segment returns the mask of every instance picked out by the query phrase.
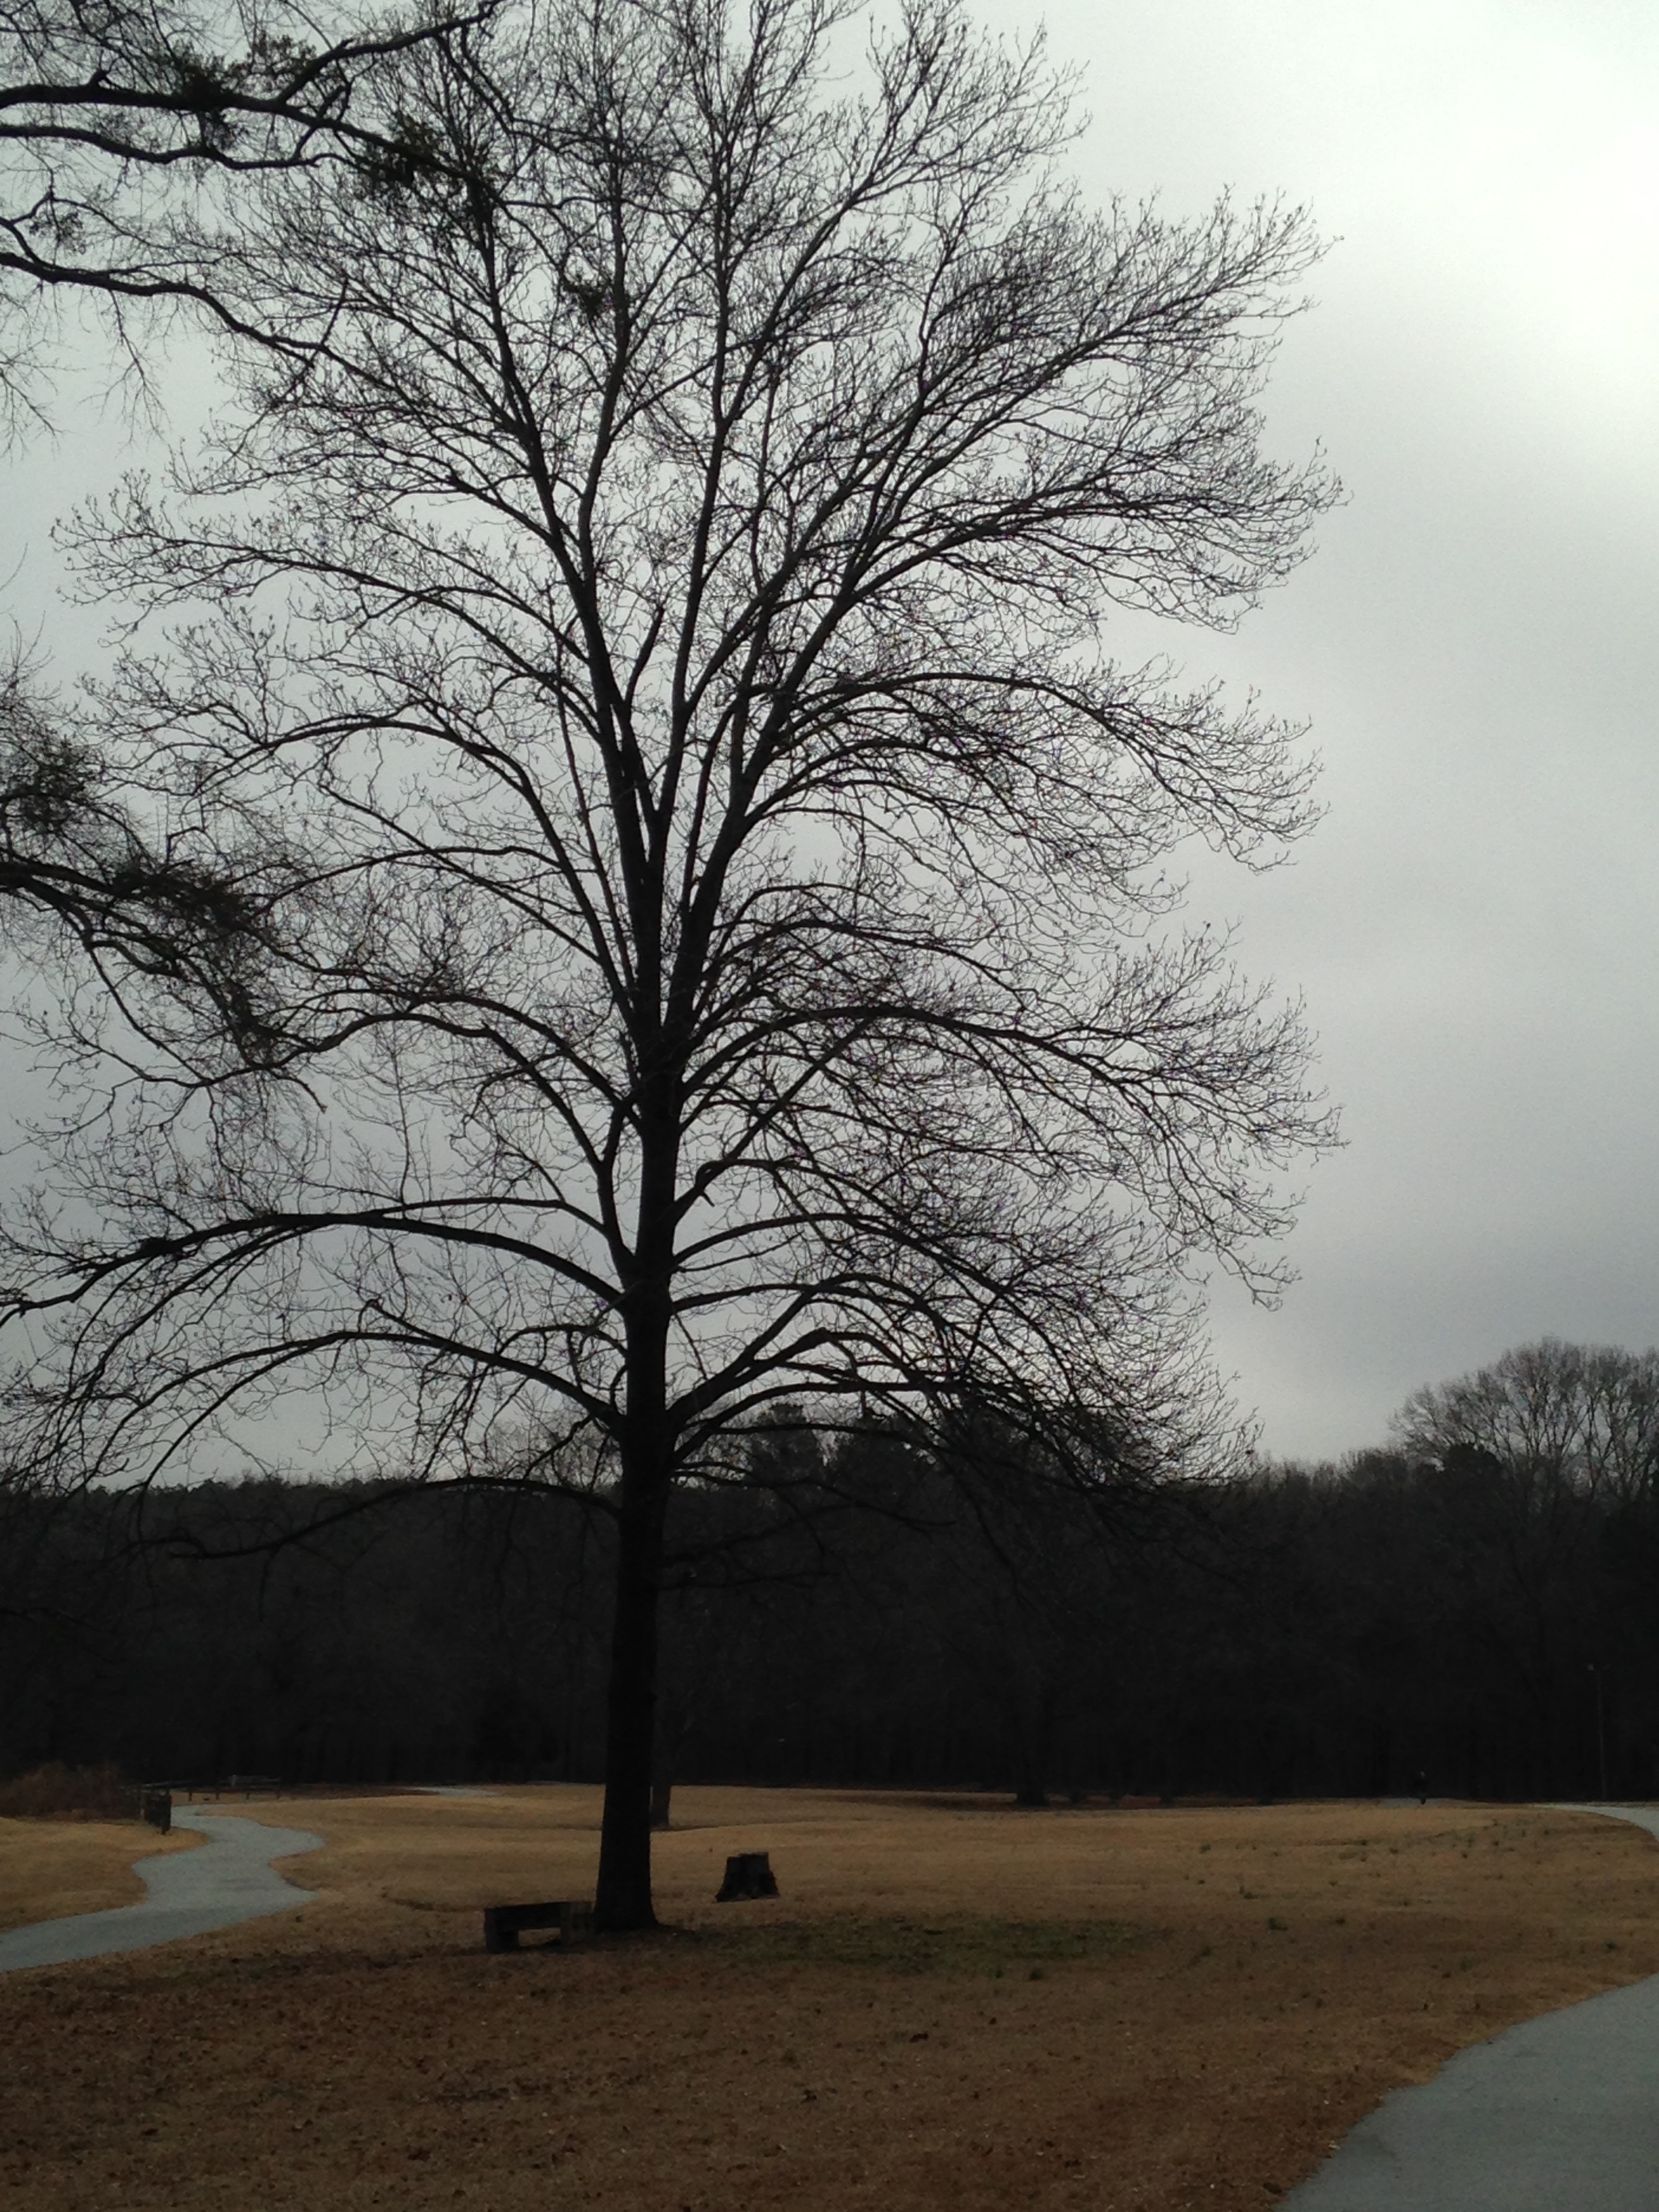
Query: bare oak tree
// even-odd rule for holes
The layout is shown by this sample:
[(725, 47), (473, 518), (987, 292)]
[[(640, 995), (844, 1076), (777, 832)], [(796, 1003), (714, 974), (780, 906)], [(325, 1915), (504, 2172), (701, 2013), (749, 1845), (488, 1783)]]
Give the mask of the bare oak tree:
[(1147, 209), (1087, 211), (1060, 175), (1066, 91), (1040, 58), (984, 45), (949, 0), (914, 0), (866, 46), (840, 0), (549, 0), (358, 58), (351, 158), (216, 174), (213, 194), (167, 204), (168, 266), (198, 270), (230, 394), (215, 438), (161, 489), (129, 483), (73, 527), (88, 588), (134, 611), (127, 650), (96, 701), (95, 748), (124, 821), (221, 902), (172, 963), (83, 928), (59, 1038), (89, 1101), (59, 1146), (58, 1194), (16, 1231), (9, 1314), (27, 1337), (41, 1451), (107, 1478), (143, 1473), (304, 1380), (443, 1468), (503, 1466), (530, 1439), (593, 1470), (618, 1536), (599, 1915), (612, 1929), (649, 1924), (651, 1745), (665, 1513), (677, 1482), (717, 1480), (756, 1421), (971, 1419), (1102, 1490), (1186, 1465), (1212, 1414), (1186, 1271), (1216, 1257), (1269, 1283), (1285, 1164), (1322, 1134), (1296, 1016), (1236, 976), (1224, 939), (1173, 924), (1167, 863), (1187, 838), (1270, 858), (1307, 818), (1293, 732), (1105, 652), (1115, 607), (1223, 625), (1296, 562), (1327, 483), (1261, 455), (1256, 398), (1312, 247), (1297, 213), (1224, 206), (1188, 225)]

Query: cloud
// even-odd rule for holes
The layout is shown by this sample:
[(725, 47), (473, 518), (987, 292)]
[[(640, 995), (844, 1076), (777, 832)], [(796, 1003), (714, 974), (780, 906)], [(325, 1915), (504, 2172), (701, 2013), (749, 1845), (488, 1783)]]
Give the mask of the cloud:
[(1321, 439), (1351, 489), (1350, 505), (1322, 526), (1320, 554), (1231, 640), (1176, 639), (1186, 665), (1256, 686), (1272, 709), (1312, 720), (1328, 816), (1289, 868), (1254, 883), (1202, 855), (1194, 865), (1194, 907), (1238, 920), (1241, 963), (1306, 994), (1330, 1092), (1344, 1105), (1347, 1149), (1316, 1171), (1291, 1254), (1304, 1278), (1276, 1314), (1253, 1310), (1227, 1285), (1214, 1292), (1217, 1347), (1278, 1452), (1325, 1455), (1376, 1441), (1406, 1392), (1544, 1333), (1644, 1346), (1659, 1337), (1659, 1183), (1649, 1103), (1659, 1088), (1659, 881), (1650, 853), (1658, 814), (1659, 537), (1659, 18), (1638, 7), (1160, 3), (1048, 11), (1057, 52), (1087, 63), (1094, 127), (1077, 157), (1088, 182), (1197, 210), (1224, 187), (1306, 200), (1336, 244), (1316, 278), (1317, 308), (1288, 331), (1268, 407), (1269, 440), (1291, 454)]

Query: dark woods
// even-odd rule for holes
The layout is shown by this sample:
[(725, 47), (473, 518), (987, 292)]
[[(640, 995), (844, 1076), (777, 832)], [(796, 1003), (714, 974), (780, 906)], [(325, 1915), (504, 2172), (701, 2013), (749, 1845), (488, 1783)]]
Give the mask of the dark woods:
[[(1149, 1503), (1133, 1535), (1106, 1532), (1088, 1503), (1027, 1478), (984, 1496), (880, 1437), (791, 1444), (787, 1480), (757, 1445), (749, 1482), (677, 1497), (659, 1715), (658, 1804), (673, 1781), (970, 1786), (1037, 1801), (1076, 1793), (1274, 1795), (1408, 1791), (1519, 1797), (1659, 1792), (1659, 1622), (1649, 1601), (1659, 1561), (1659, 1493), (1644, 1427), (1607, 1443), (1569, 1347), (1526, 1352), (1407, 1408), (1402, 1448), (1317, 1469), (1277, 1468)], [(603, 1512), (546, 1490), (398, 1493), (270, 1482), (122, 1498), (12, 1498), (0, 1560), (0, 1770), (118, 1759), (137, 1773), (184, 1778), (252, 1770), (331, 1781), (599, 1778), (613, 1539)], [(1626, 1405), (1651, 1363), (1621, 1359)], [(1561, 1419), (1515, 1423), (1553, 1395)]]

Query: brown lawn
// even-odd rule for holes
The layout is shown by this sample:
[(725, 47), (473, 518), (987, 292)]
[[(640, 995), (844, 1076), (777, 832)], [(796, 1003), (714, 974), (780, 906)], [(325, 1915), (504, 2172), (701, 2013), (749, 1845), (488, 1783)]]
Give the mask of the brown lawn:
[[(0, 2197), (11, 2212), (159, 2207), (264, 2212), (479, 2203), (512, 2212), (603, 2205), (617, 2212), (773, 2212), (773, 2208), (1258, 2208), (1313, 2168), (1345, 2128), (1391, 2090), (1502, 2025), (1659, 1969), (1653, 1842), (1632, 1826), (1533, 1809), (1326, 1804), (1270, 1808), (1022, 1813), (971, 1801), (855, 1793), (684, 1790), (659, 1851), (660, 1909), (678, 1927), (651, 1939), (490, 1958), (479, 1948), (481, 1903), (592, 1892), (597, 1793), (575, 1788), (516, 1790), (480, 1800), (381, 1797), (257, 1808), (330, 1838), (289, 1871), (323, 1893), (307, 1911), (143, 1955), (0, 1978)], [(785, 1894), (775, 1904), (713, 1905), (726, 1854), (768, 1848)]]
[(143, 1884), (131, 1870), (134, 1861), (149, 1855), (198, 1845), (201, 1837), (179, 1830), (165, 1838), (143, 1822), (70, 1820), (0, 1819), (0, 1932), (31, 1923), (138, 1903), (144, 1895)]

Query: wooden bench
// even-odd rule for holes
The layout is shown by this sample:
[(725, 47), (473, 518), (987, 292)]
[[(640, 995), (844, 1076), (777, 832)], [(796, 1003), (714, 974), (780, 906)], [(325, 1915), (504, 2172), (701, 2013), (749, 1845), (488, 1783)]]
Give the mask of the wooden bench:
[(527, 1929), (556, 1929), (562, 1948), (568, 1948), (575, 1936), (592, 1932), (594, 1909), (589, 1905), (568, 1900), (492, 1906), (483, 1909), (484, 1948), (492, 1954), (518, 1949), (520, 1932)]

